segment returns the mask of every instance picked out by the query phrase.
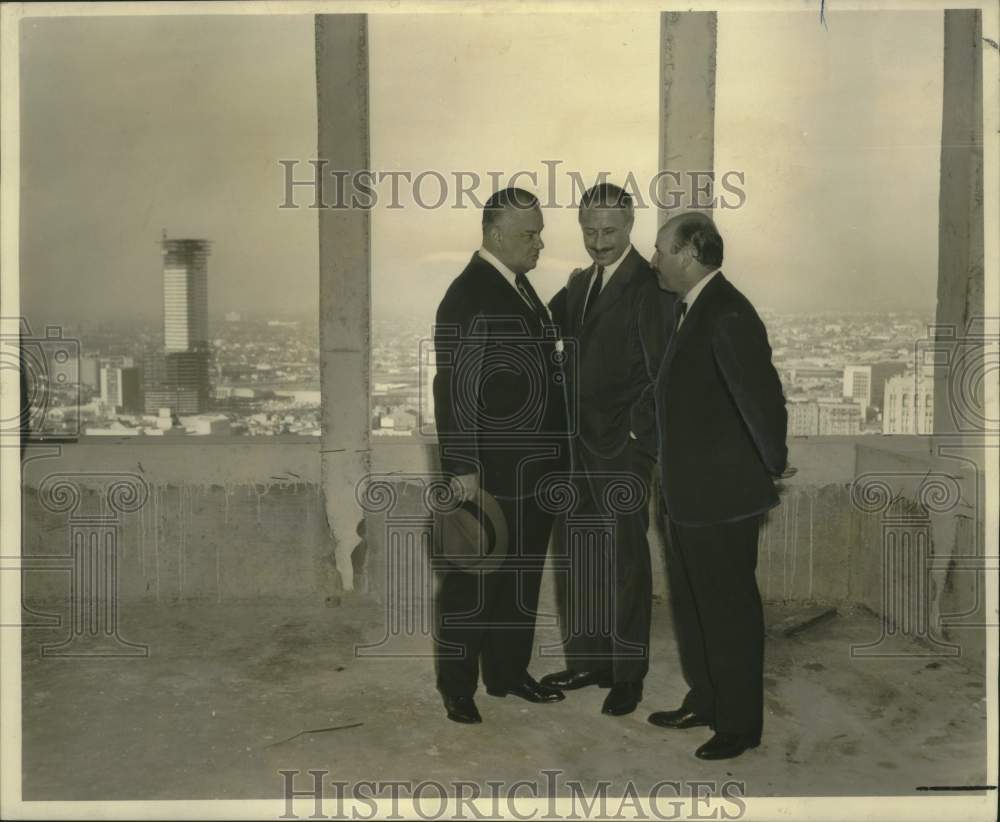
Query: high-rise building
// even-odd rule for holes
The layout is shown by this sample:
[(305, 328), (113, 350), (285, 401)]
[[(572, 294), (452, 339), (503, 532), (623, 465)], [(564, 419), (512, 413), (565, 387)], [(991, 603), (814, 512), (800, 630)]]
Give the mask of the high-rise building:
[(885, 402), (882, 421), (882, 434), (933, 434), (933, 374), (926, 372), (920, 373), (905, 373), (891, 377), (885, 384)]
[(174, 413), (198, 414), (206, 410), (209, 397), (209, 378), (211, 363), (211, 347), (208, 334), (207, 258), (210, 252), (210, 242), (200, 239), (168, 239), (164, 231), (161, 245), (163, 258), (164, 331), (163, 350), (148, 356), (144, 373), (145, 410), (150, 413), (162, 406), (170, 407)]
[(862, 411), (872, 405), (872, 369), (870, 365), (849, 365), (844, 368), (843, 377), (843, 387), (842, 394), (845, 399), (850, 399), (861, 406)]
[(864, 365), (848, 365), (843, 369), (843, 398), (852, 400), (862, 406), (863, 411), (870, 407), (883, 410), (885, 385), (890, 377), (903, 373), (906, 369), (906, 363), (899, 361), (883, 361)]
[(884, 397), (886, 382), (892, 377), (904, 373), (907, 367), (906, 363), (902, 361), (885, 361), (871, 364), (871, 405), (880, 410), (884, 410)]
[(162, 242), (164, 313), (164, 352), (186, 352), (208, 347), (208, 301), (207, 262), (210, 246), (209, 241), (198, 239), (168, 239), (164, 231)]

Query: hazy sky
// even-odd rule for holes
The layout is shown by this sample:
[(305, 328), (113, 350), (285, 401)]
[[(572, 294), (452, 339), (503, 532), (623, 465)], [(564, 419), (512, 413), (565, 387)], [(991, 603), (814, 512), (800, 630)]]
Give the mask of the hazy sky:
[[(215, 243), (209, 265), (211, 310), (315, 312), (317, 289), (316, 211), (278, 209), (284, 193), (279, 159), (311, 159), (316, 153), (314, 54), (311, 16), (29, 19), (22, 24), (22, 308), (33, 324), (134, 312), (157, 316), (161, 299), (159, 235), (209, 237)], [(726, 273), (760, 305), (787, 310), (887, 309), (932, 306), (936, 288), (938, 175), (941, 104), (942, 12), (829, 13), (825, 30), (813, 10), (790, 13), (722, 12), (719, 17), (715, 170), (745, 172), (747, 200), (743, 209), (716, 212), (727, 243)], [(537, 171), (546, 186), (544, 160), (558, 160), (559, 195), (568, 193), (570, 169), (589, 178), (604, 169), (620, 182), (630, 170), (643, 185), (658, 168), (658, 13), (608, 15), (370, 16), (372, 166), (385, 170)], [(429, 318), (448, 283), (479, 243), (479, 215), (471, 210), (413, 208), (375, 210), (373, 234), (376, 314), (407, 312)], [(546, 209), (543, 258), (534, 277), (543, 296), (559, 287), (572, 267), (588, 263), (572, 209)], [(647, 257), (652, 248), (655, 213), (640, 209), (632, 239)]]

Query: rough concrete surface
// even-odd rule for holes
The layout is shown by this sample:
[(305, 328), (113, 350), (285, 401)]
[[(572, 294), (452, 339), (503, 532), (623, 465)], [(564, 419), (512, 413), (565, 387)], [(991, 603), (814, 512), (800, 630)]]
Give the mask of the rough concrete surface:
[[(564, 702), (542, 706), (476, 694), (485, 723), (467, 727), (445, 720), (428, 658), (356, 659), (354, 647), (380, 638), (386, 621), (379, 607), (351, 596), (338, 608), (282, 604), (171, 607), (134, 603), (124, 605), (119, 623), (123, 638), (149, 645), (149, 658), (53, 658), (40, 655), (40, 644), (62, 640), (65, 628), (30, 628), (23, 633), (23, 787), (25, 800), (254, 799), (281, 797), (281, 769), (300, 769), (299, 789), (311, 786), (306, 769), (329, 770), (329, 779), (533, 780), (545, 785), (541, 770), (556, 768), (587, 785), (610, 779), (618, 796), (631, 779), (640, 791), (660, 780), (743, 780), (747, 796), (816, 795), (913, 795), (920, 785), (981, 785), (985, 778), (985, 681), (963, 659), (908, 657), (851, 659), (850, 646), (878, 639), (881, 625), (872, 615), (842, 612), (791, 637), (768, 638), (766, 656), (766, 721), (763, 745), (735, 760), (704, 764), (691, 754), (710, 734), (705, 728), (671, 732), (647, 724), (650, 711), (677, 707), (684, 693), (665, 604), (655, 604), (652, 667), (638, 712), (615, 719), (598, 713), (605, 692), (594, 687), (570, 693)], [(414, 654), (426, 653), (429, 641), (417, 636), (393, 647)], [(561, 668), (561, 658), (534, 659), (535, 676)], [(559, 641), (554, 627), (543, 627), (536, 638), (543, 645)], [(927, 650), (905, 642), (892, 648), (919, 655)], [(771, 607), (768, 622), (778, 623), (790, 614)], [(358, 724), (354, 727), (311, 734), (302, 731)]]

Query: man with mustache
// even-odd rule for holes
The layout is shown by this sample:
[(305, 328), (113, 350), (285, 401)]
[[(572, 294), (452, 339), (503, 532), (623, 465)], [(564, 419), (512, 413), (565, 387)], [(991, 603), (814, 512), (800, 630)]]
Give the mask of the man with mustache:
[[(648, 532), (648, 491), (657, 448), (653, 390), (656, 373), (665, 348), (673, 297), (658, 289), (655, 274), (629, 240), (634, 221), (633, 200), (621, 187), (603, 182), (584, 193), (578, 212), (584, 245), (594, 265), (574, 273), (550, 305), (566, 339), (575, 339), (578, 353), (577, 379), (568, 384), (570, 412), (578, 406), (578, 417), (572, 419), (574, 478), (580, 499), (568, 522), (578, 536), (563, 541), (570, 572), (558, 574), (566, 669), (542, 678), (542, 683), (565, 691), (593, 685), (609, 688), (601, 712), (617, 716), (633, 712), (642, 697), (643, 681), (649, 666), (649, 638), (652, 592)], [(585, 517), (598, 524), (582, 541), (579, 524)]]
[(475, 724), (482, 720), (473, 698), (481, 672), (488, 694), (500, 697), (511, 695), (539, 704), (563, 700), (561, 691), (538, 684), (529, 673), (541, 575), (554, 517), (537, 501), (543, 479), (567, 467), (565, 398), (558, 342), (552, 319), (525, 274), (536, 266), (542, 247), (543, 216), (534, 194), (511, 187), (489, 197), (482, 214), (482, 246), (448, 289), (438, 309), (435, 327), (436, 372), (433, 385), (441, 467), (459, 499), (474, 500), (480, 488), (495, 497), (505, 520), (511, 546), (501, 568), (487, 574), (450, 567), (439, 572), (434, 629), (437, 682), (449, 720)]
[(765, 326), (748, 300), (722, 275), (723, 241), (713, 221), (702, 213), (692, 212), (671, 217), (658, 233), (653, 261), (662, 288), (677, 296), (670, 341), (656, 384), (656, 407), (659, 430), (661, 483), (668, 527), (667, 570), (677, 643), (688, 691), (679, 710), (653, 712), (648, 721), (660, 727), (678, 730), (709, 725), (716, 734), (694, 752), (699, 759), (730, 759), (759, 744), (762, 732), (764, 624), (761, 600), (755, 577), (760, 516), (779, 502), (773, 479), (794, 473), (787, 463), (785, 398), (772, 359)]

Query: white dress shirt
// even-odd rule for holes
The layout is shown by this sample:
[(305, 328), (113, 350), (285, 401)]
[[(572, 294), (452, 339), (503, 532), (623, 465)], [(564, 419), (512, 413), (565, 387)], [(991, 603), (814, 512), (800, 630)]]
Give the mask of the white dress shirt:
[[(481, 247), (478, 252), (479, 256), (494, 267), (508, 282), (510, 285), (526, 304), (534, 311), (535, 307), (516, 284), (516, 274), (493, 254), (485, 248)], [(564, 349), (564, 344), (561, 338), (555, 341), (555, 350), (561, 354)], [(545, 302), (541, 301), (541, 306), (544, 310), (549, 322), (552, 322), (551, 312)]]
[(717, 268), (698, 281), (687, 293), (682, 300), (686, 306), (685, 312), (678, 323), (677, 328), (679, 329), (692, 307), (695, 301), (711, 279), (718, 274), (721, 268)]
[(485, 248), (481, 247), (478, 252), (479, 256), (490, 264), (508, 281), (510, 285), (527, 304), (533, 308), (528, 300), (517, 286), (516, 281), (516, 274), (493, 254)]

